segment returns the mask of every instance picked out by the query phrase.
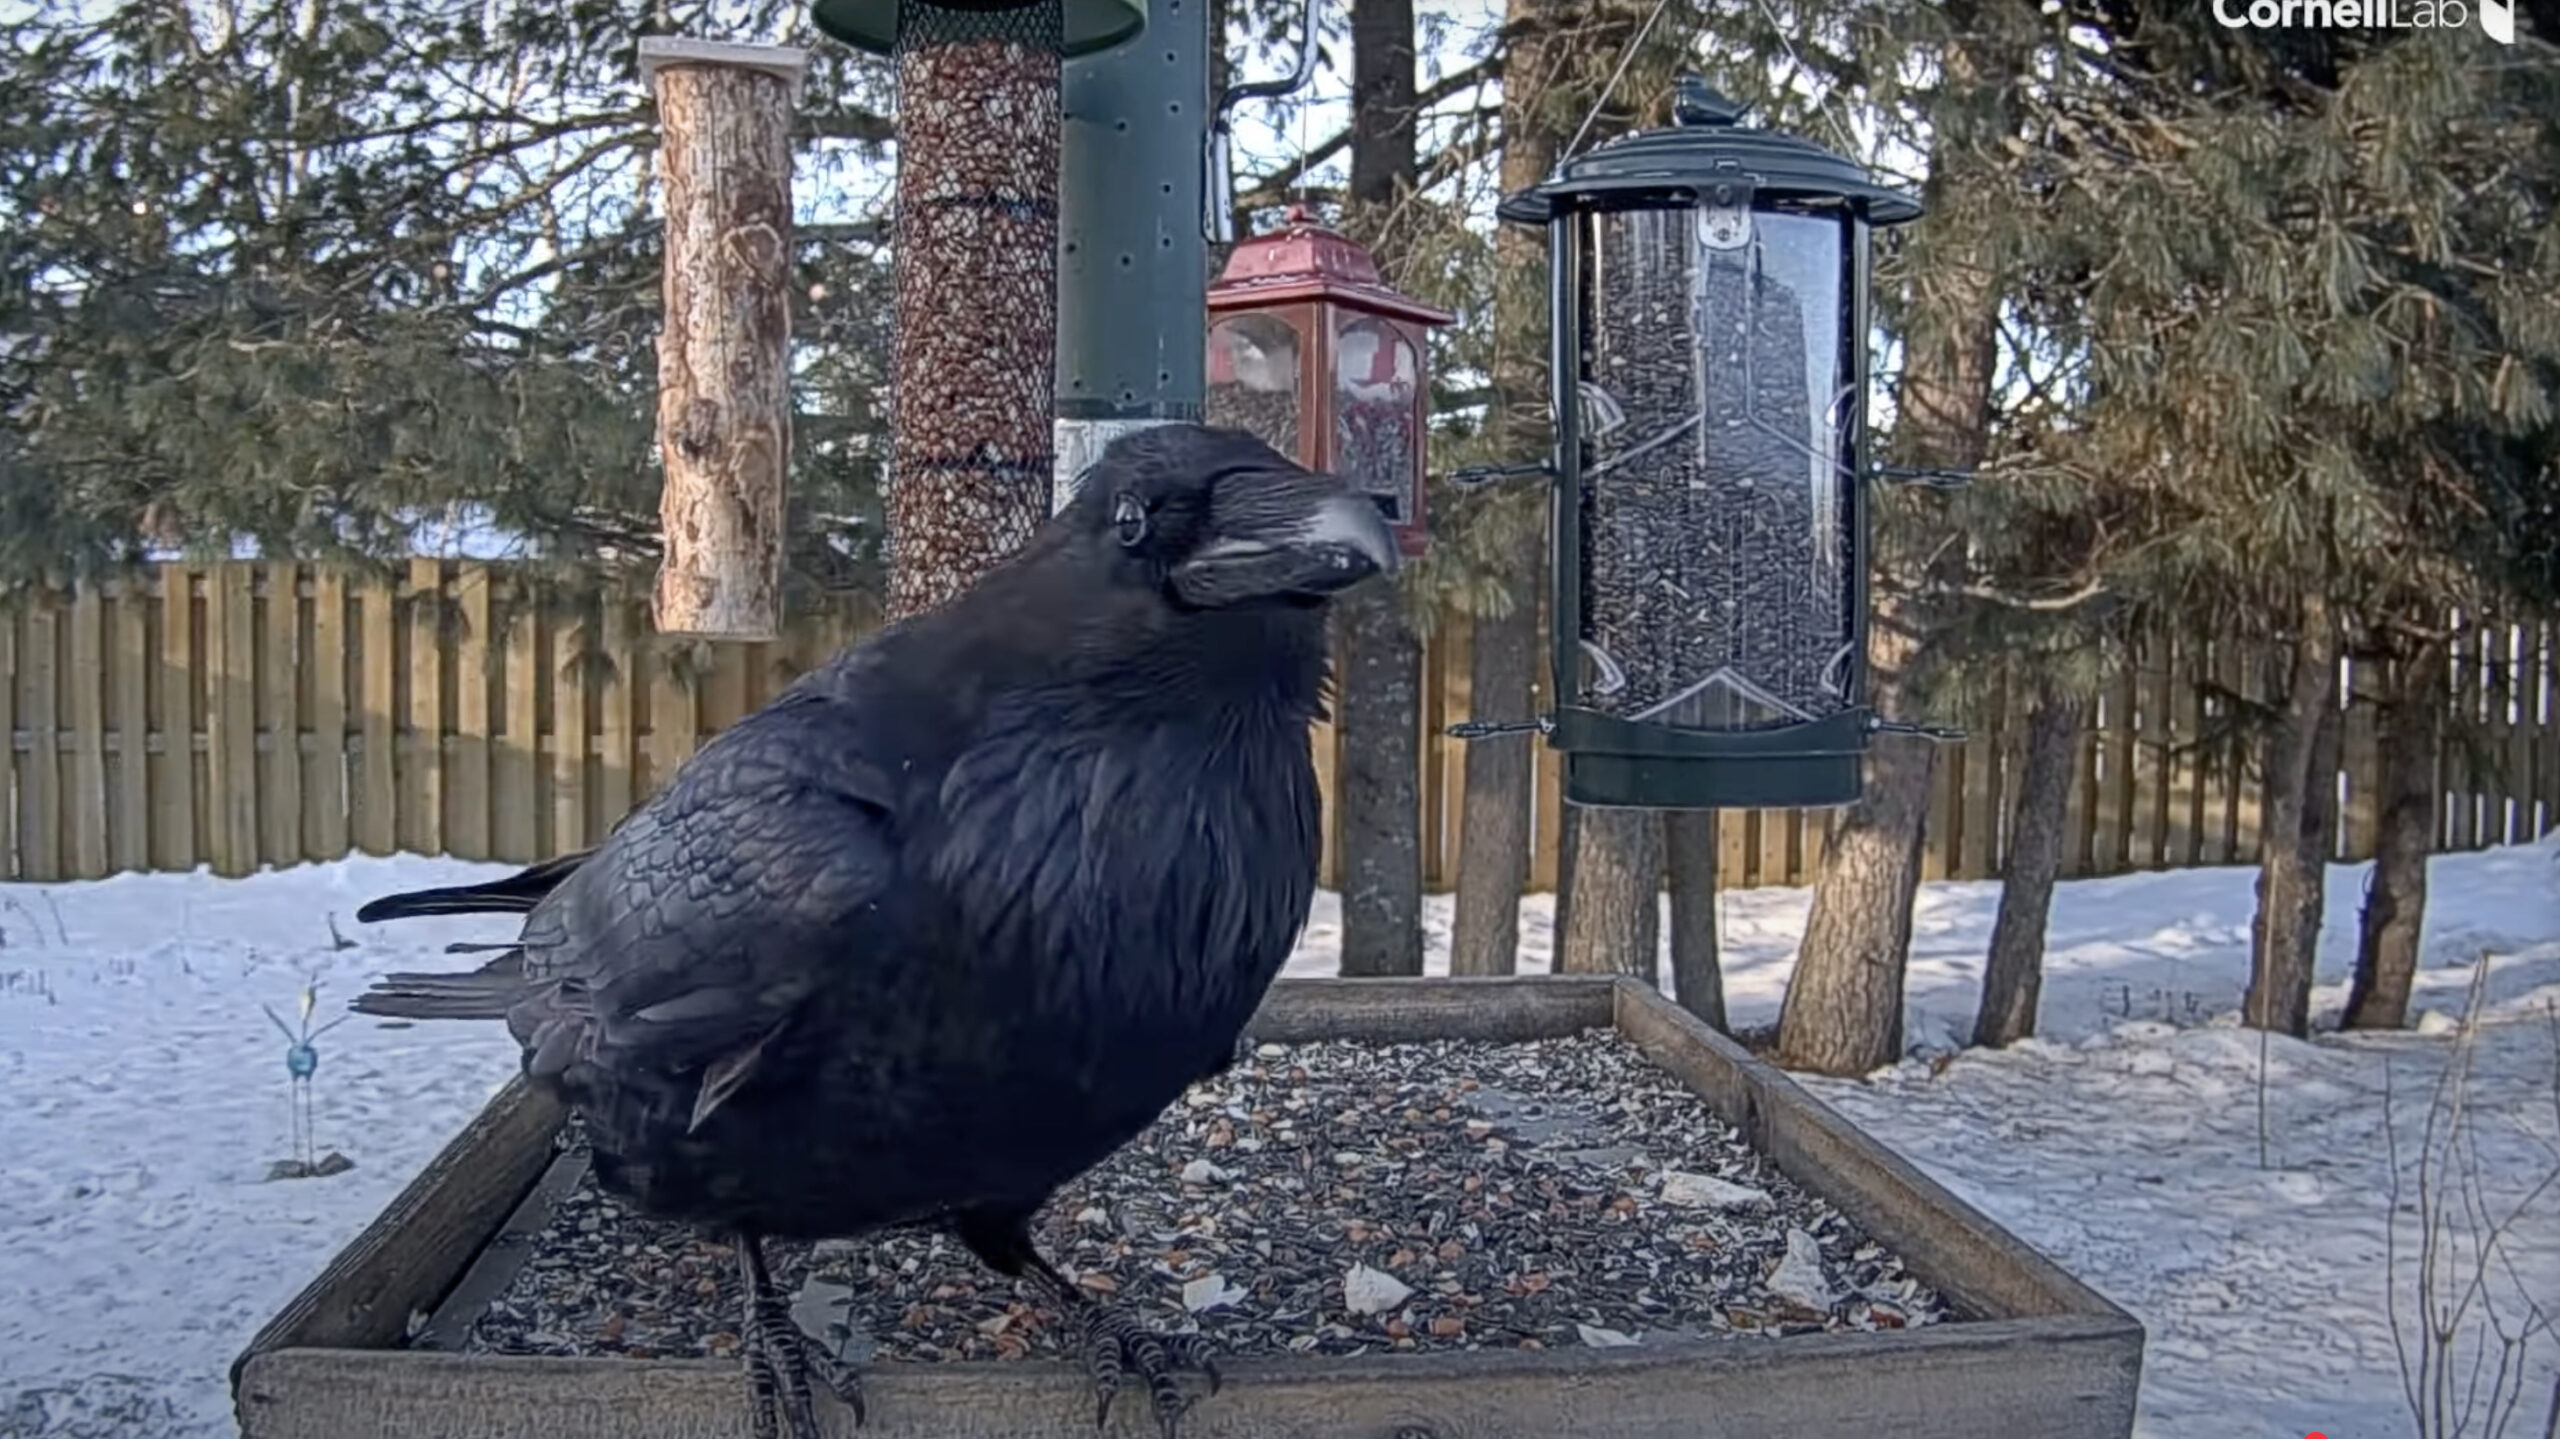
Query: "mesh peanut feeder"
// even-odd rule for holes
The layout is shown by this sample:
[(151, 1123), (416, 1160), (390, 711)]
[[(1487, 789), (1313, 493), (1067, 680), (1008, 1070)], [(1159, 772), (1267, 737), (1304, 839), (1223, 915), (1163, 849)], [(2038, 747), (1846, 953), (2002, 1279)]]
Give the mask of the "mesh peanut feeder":
[(890, 559), (889, 610), (897, 618), (936, 607), (1024, 543), (1049, 512), (1053, 481), (1061, 58), (1108, 49), (1135, 36), (1146, 22), (1143, 0), (1032, 0), (1029, 4), (946, 6), (915, 0), (818, 0), (811, 13), (818, 29), (851, 45), (896, 57), (899, 84), (893, 442), (885, 507)]

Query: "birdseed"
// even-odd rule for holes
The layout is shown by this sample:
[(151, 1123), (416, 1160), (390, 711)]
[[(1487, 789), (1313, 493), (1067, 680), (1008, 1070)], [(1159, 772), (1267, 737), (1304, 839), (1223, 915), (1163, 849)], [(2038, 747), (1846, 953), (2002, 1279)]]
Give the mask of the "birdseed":
[(1715, 729), (1750, 729), (1822, 719), (1855, 702), (1850, 687), (1856, 487), (1835, 469), (1841, 367), (1835, 361), (1840, 251), (1806, 242), (1805, 225), (1827, 236), (1837, 227), (1792, 216), (1755, 216), (1764, 231), (1759, 249), (1722, 253), (1699, 244), (1697, 211), (1635, 208), (1596, 216), (1597, 257), (1585, 295), (1582, 381), (1588, 458), (1581, 498), (1583, 706), (1609, 715)]
[[(1673, 1339), (1911, 1328), (1951, 1318), (1939, 1296), (1839, 1214), (1770, 1167), (1698, 1099), (1612, 1031), (1528, 1043), (1264, 1044), (1185, 1096), (1145, 1134), (1056, 1196), (1036, 1230), (1045, 1253), (1096, 1297), (1117, 1297), (1162, 1331), (1204, 1333), (1222, 1353), (1355, 1355), (1380, 1352), (1621, 1345)], [(586, 1176), (559, 1201), (524, 1266), (467, 1330), (465, 1352), (682, 1357), (734, 1355), (740, 1302), (730, 1246), (632, 1213)], [(777, 1282), (795, 1291), (799, 1322), (850, 1361), (1061, 1357), (1067, 1329), (1037, 1291), (986, 1271), (956, 1240), (917, 1229), (864, 1240), (768, 1244)]]

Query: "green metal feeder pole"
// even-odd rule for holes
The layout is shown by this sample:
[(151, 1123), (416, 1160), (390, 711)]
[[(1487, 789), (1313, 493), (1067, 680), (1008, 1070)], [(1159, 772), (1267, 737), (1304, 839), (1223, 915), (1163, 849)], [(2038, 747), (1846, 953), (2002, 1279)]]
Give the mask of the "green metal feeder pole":
[(1206, 256), (1203, 211), (1210, 122), (1208, 0), (1150, 0), (1146, 29), (1134, 43), (1066, 62), (1061, 83), (1064, 118), (1060, 167), (1054, 505), (1065, 505), (1079, 476), (1114, 438), (1139, 428), (1201, 418), (1204, 386)]
[(1064, 69), (1058, 279), (1055, 506), (1071, 499), (1077, 477), (1120, 435), (1153, 425), (1203, 419), (1206, 379), (1207, 241), (1230, 242), (1232, 200), (1226, 139), (1230, 114), (1244, 100), (1282, 97), (1306, 86), (1316, 64), (1318, 0), (1306, 0), (1299, 54), (1292, 74), (1209, 94), (1212, 6), (1208, 0), (1150, 0), (1146, 30), (1133, 44), (1069, 60)]

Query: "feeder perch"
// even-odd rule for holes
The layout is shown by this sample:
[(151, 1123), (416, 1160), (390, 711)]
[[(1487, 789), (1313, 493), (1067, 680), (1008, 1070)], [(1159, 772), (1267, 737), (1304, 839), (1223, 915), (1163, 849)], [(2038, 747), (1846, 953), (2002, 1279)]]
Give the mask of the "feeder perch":
[(1370, 252), (1292, 206), (1281, 230), (1238, 243), (1207, 294), (1209, 374), (1204, 409), (1209, 423), (1248, 430), (1309, 468), (1336, 473), (1378, 503), (1406, 556), (1422, 555), (1428, 544), (1423, 458), (1428, 407), (1427, 330), (1452, 323), (1455, 316), (1407, 297), (1385, 283)]
[(1553, 746), (1563, 752), (1565, 798), (1581, 805), (1642, 808), (1815, 807), (1854, 802), (1874, 718), (1867, 699), (1868, 568), (1865, 436), (1870, 230), (1918, 218), (1918, 202), (1878, 183), (1858, 164), (1802, 139), (1738, 124), (1744, 110), (1689, 75), (1680, 82), (1673, 126), (1602, 144), (1499, 206), (1502, 220), (1547, 228), (1554, 304)]
[(779, 632), (791, 418), (788, 354), (790, 334), (792, 116), (802, 90), (806, 54), (796, 49), (653, 36), (639, 42), (639, 73), (654, 88), (661, 133), (660, 173), (665, 186), (664, 323), (658, 343), (663, 552), (652, 607), (660, 633), (730, 640), (770, 640)]

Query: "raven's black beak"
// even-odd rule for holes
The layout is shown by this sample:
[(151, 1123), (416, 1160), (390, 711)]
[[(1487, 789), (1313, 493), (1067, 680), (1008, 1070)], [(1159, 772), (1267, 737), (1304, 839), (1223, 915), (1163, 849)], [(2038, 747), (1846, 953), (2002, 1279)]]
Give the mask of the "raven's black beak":
[(1173, 587), (1186, 603), (1207, 609), (1263, 600), (1318, 600), (1375, 575), (1392, 574), (1399, 563), (1396, 540), (1377, 504), (1331, 475), (1305, 471), (1222, 482), (1212, 511), (1213, 535), (1173, 570)]

